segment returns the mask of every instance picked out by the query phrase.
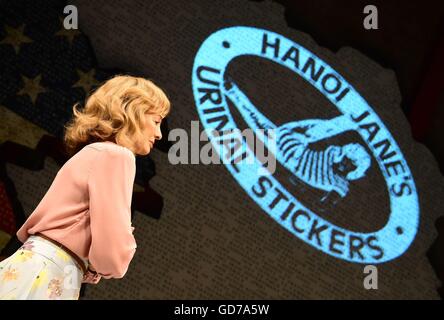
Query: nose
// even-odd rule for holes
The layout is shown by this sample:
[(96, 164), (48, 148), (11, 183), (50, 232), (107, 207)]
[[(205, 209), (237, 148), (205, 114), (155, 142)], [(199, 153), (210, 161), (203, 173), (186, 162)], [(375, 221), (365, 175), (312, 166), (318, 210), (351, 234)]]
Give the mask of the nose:
[(160, 140), (162, 139), (162, 135), (161, 131), (160, 126), (158, 126), (156, 127), (155, 138), (156, 140)]

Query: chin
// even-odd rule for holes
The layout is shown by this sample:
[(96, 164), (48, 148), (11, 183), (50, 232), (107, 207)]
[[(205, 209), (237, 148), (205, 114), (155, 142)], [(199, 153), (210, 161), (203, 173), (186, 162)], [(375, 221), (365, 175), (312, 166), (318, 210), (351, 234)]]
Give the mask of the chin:
[(143, 156), (145, 156), (149, 154), (151, 150), (150, 146), (149, 145), (145, 145), (147, 146), (144, 146), (140, 148), (139, 149), (138, 155)]
[(145, 147), (143, 155), (148, 155), (150, 153), (151, 149), (151, 148), (149, 145)]

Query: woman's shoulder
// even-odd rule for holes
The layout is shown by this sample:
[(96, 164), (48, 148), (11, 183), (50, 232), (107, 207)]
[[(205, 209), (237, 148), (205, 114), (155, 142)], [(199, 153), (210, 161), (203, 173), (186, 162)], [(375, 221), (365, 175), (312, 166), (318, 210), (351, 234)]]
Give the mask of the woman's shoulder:
[(78, 155), (89, 163), (89, 168), (88, 173), (92, 170), (97, 170), (101, 172), (101, 174), (110, 174), (109, 170), (112, 170), (116, 168), (128, 168), (131, 172), (136, 170), (136, 162), (135, 155), (127, 148), (111, 142), (94, 142), (85, 146), (79, 153), (84, 155)]
[(107, 151), (112, 154), (115, 155), (124, 154), (133, 159), (135, 159), (135, 156), (132, 151), (125, 147), (110, 141), (103, 141), (99, 142), (94, 142), (87, 145), (81, 150), (84, 151), (89, 151), (92, 149), (100, 151)]
[(123, 166), (130, 169), (132, 171), (136, 171), (136, 162), (134, 154), (129, 149), (111, 142), (94, 142), (85, 146), (78, 152), (65, 162), (57, 174), (59, 176), (64, 176), (70, 178), (75, 175), (79, 175), (79, 172), (84, 172), (86, 178), (92, 170), (98, 170), (102, 168), (100, 171), (112, 170), (116, 166)]

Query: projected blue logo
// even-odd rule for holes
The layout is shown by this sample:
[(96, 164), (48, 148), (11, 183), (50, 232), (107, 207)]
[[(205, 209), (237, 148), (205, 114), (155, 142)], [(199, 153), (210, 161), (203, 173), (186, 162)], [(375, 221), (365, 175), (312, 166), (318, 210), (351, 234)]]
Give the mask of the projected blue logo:
[[(232, 162), (226, 165), (228, 170), (252, 199), (279, 224), (301, 240), (334, 257), (357, 263), (370, 264), (382, 263), (398, 257), (406, 251), (415, 237), (419, 222), (419, 206), (415, 184), (408, 166), (396, 142), (374, 111), (354, 88), (326, 63), (300, 45), (274, 32), (250, 27), (239, 26), (222, 29), (212, 34), (203, 42), (195, 58), (192, 76), (193, 91), (198, 112), (210, 140), (222, 159), (229, 156), (233, 159), (253, 157), (253, 164), (245, 162)], [(374, 158), (385, 180), (390, 200), (390, 215), (387, 223), (382, 229), (368, 233), (354, 232), (337, 226), (322, 218), (295, 198), (275, 177), (267, 172), (245, 142), (229, 110), (228, 99), (234, 105), (250, 128), (271, 132), (260, 137), (267, 148), (273, 141), (276, 147), (274, 151), (276, 159), (290, 174), (294, 180), (326, 193), (320, 201), (325, 201), (332, 192), (342, 198), (347, 197), (350, 187), (355, 180), (365, 179)], [(293, 71), (322, 93), (341, 112), (340, 116), (330, 119), (308, 119), (300, 121), (291, 121), (278, 125), (269, 120), (251, 101), (232, 79), (225, 76), (226, 67), (234, 58), (247, 55), (260, 57), (272, 61)], [(311, 148), (313, 144), (342, 134), (348, 131), (357, 132), (363, 140), (343, 145), (329, 145), (322, 149)], [(241, 145), (241, 149), (220, 148), (221, 142), (229, 140)]]

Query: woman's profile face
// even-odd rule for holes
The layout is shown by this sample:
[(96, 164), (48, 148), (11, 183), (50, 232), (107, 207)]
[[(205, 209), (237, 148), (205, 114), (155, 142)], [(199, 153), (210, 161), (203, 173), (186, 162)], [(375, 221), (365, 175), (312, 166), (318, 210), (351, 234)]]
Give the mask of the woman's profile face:
[(139, 142), (139, 155), (147, 155), (152, 149), (156, 140), (160, 140), (162, 137), (160, 126), (162, 121), (162, 117), (158, 114), (152, 114), (146, 113), (142, 122), (143, 123), (142, 130), (143, 136), (142, 141)]

